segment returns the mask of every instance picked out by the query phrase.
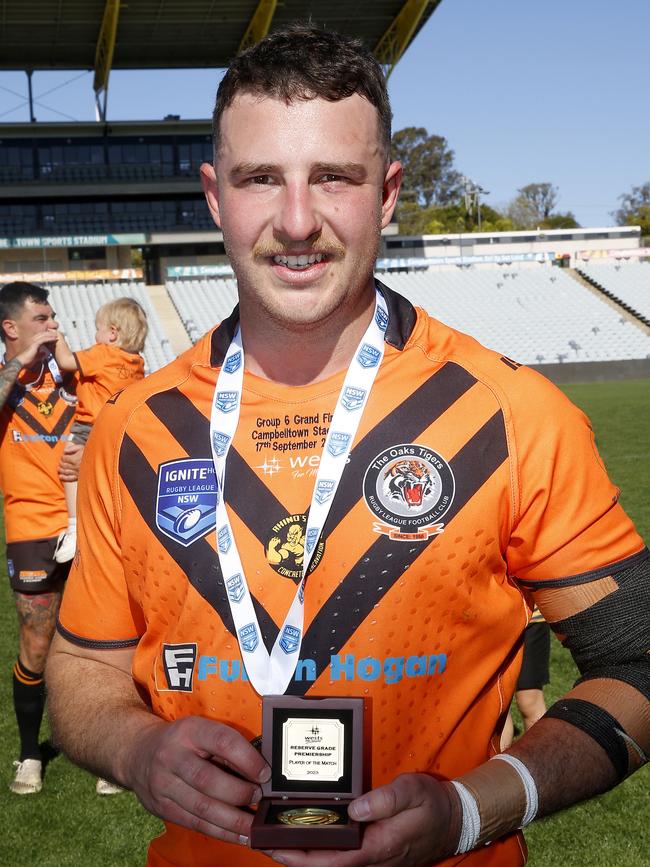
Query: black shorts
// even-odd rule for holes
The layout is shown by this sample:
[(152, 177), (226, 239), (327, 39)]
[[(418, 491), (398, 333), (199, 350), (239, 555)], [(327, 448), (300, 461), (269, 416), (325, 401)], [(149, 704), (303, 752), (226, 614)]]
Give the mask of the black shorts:
[(516, 686), (517, 691), (527, 689), (540, 689), (550, 682), (549, 664), (550, 658), (550, 629), (549, 624), (543, 621), (529, 624), (524, 631), (524, 649), (522, 666)]
[(7, 569), (12, 589), (21, 593), (44, 593), (59, 589), (62, 581), (66, 580), (72, 561), (60, 565), (53, 559), (58, 537), (9, 543), (6, 545)]

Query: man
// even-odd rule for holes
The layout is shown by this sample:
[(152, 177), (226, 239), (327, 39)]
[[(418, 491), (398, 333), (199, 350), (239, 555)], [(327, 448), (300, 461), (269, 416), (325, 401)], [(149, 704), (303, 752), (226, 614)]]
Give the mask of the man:
[(13, 671), (13, 699), (20, 737), (20, 756), (10, 790), (16, 794), (32, 794), (40, 791), (42, 784), (42, 759), (38, 741), (45, 700), (43, 675), (47, 653), (54, 630), (63, 584), (71, 563), (55, 563), (54, 555), (59, 535), (66, 527), (67, 514), (63, 491), (57, 471), (74, 413), (74, 378), (61, 376), (48, 349), (56, 340), (58, 326), (46, 290), (28, 283), (13, 282), (0, 289), (0, 331), (6, 351), (0, 374), (0, 487), (3, 491), (8, 573), (15, 598), (19, 624), (19, 654)]
[[(526, 858), (519, 828), (534, 818), (605, 790), (643, 762), (647, 751), (647, 630), (639, 611), (647, 586), (647, 551), (625, 514), (594, 450), (589, 423), (547, 381), (430, 318), (385, 287), (376, 290), (372, 272), (381, 230), (392, 216), (400, 184), (401, 166), (390, 162), (390, 111), (381, 69), (357, 41), (298, 25), (270, 36), (235, 60), (220, 85), (215, 112), (215, 164), (202, 166), (203, 188), (239, 281), (239, 309), (184, 356), (118, 398), (99, 422), (80, 477), (80, 543), (48, 668), (54, 722), (62, 745), (74, 760), (134, 790), (144, 806), (167, 821), (167, 832), (150, 846), (149, 865), (262, 865), (266, 855), (248, 849), (252, 811), (271, 772), (250, 742), (261, 733), (260, 694), (364, 696), (367, 700), (373, 788), (350, 805), (350, 816), (368, 825), (358, 852), (275, 851), (271, 857), (293, 867), (346, 867), (456, 863), (518, 866)], [(581, 684), (502, 757), (494, 758), (519, 666), (521, 638), (534, 601), (570, 647), (584, 674)], [(265, 557), (270, 543), (294, 524), (304, 528), (305, 556), (299, 577)]]

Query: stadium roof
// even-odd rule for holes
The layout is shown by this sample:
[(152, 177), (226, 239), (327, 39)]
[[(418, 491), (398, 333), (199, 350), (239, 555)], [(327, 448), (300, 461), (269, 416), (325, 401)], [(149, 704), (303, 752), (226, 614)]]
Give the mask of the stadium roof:
[(294, 0), (145, 0), (0, 0), (0, 69), (96, 69), (95, 90), (102, 89), (111, 68), (130, 69), (225, 67), (239, 48), (257, 41), (268, 31), (281, 27), (292, 21), (309, 19), (328, 28), (359, 37), (372, 49), (382, 64), (391, 69), (439, 4), (440, 0), (316, 0), (307, 3)]

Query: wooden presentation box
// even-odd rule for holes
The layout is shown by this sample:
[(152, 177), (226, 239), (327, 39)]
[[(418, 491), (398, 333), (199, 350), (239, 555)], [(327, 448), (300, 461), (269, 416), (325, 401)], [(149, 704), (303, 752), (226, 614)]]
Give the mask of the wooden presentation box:
[(263, 702), (262, 753), (272, 770), (271, 779), (261, 787), (264, 793), (251, 828), (250, 846), (257, 849), (355, 849), (361, 847), (362, 825), (348, 817), (347, 804), (362, 793), (363, 779), (363, 698), (305, 698), (286, 696), (264, 696)]

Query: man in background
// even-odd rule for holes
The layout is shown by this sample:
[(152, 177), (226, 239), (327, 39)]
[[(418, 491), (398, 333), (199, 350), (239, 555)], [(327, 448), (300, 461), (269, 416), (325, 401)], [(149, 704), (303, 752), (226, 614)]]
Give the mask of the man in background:
[[(17, 795), (34, 794), (41, 790), (43, 767), (39, 736), (45, 701), (43, 672), (70, 563), (57, 563), (54, 557), (60, 535), (66, 528), (67, 514), (62, 484), (58, 475), (58, 466), (68, 439), (75, 409), (75, 377), (61, 373), (50, 351), (57, 339), (58, 326), (45, 289), (26, 282), (12, 282), (0, 289), (0, 335), (6, 347), (0, 374), (0, 487), (4, 496), (7, 569), (15, 600), (19, 624), (19, 651), (13, 672), (13, 700), (20, 738), (20, 752), (10, 790)], [(73, 465), (79, 456), (70, 455)]]

